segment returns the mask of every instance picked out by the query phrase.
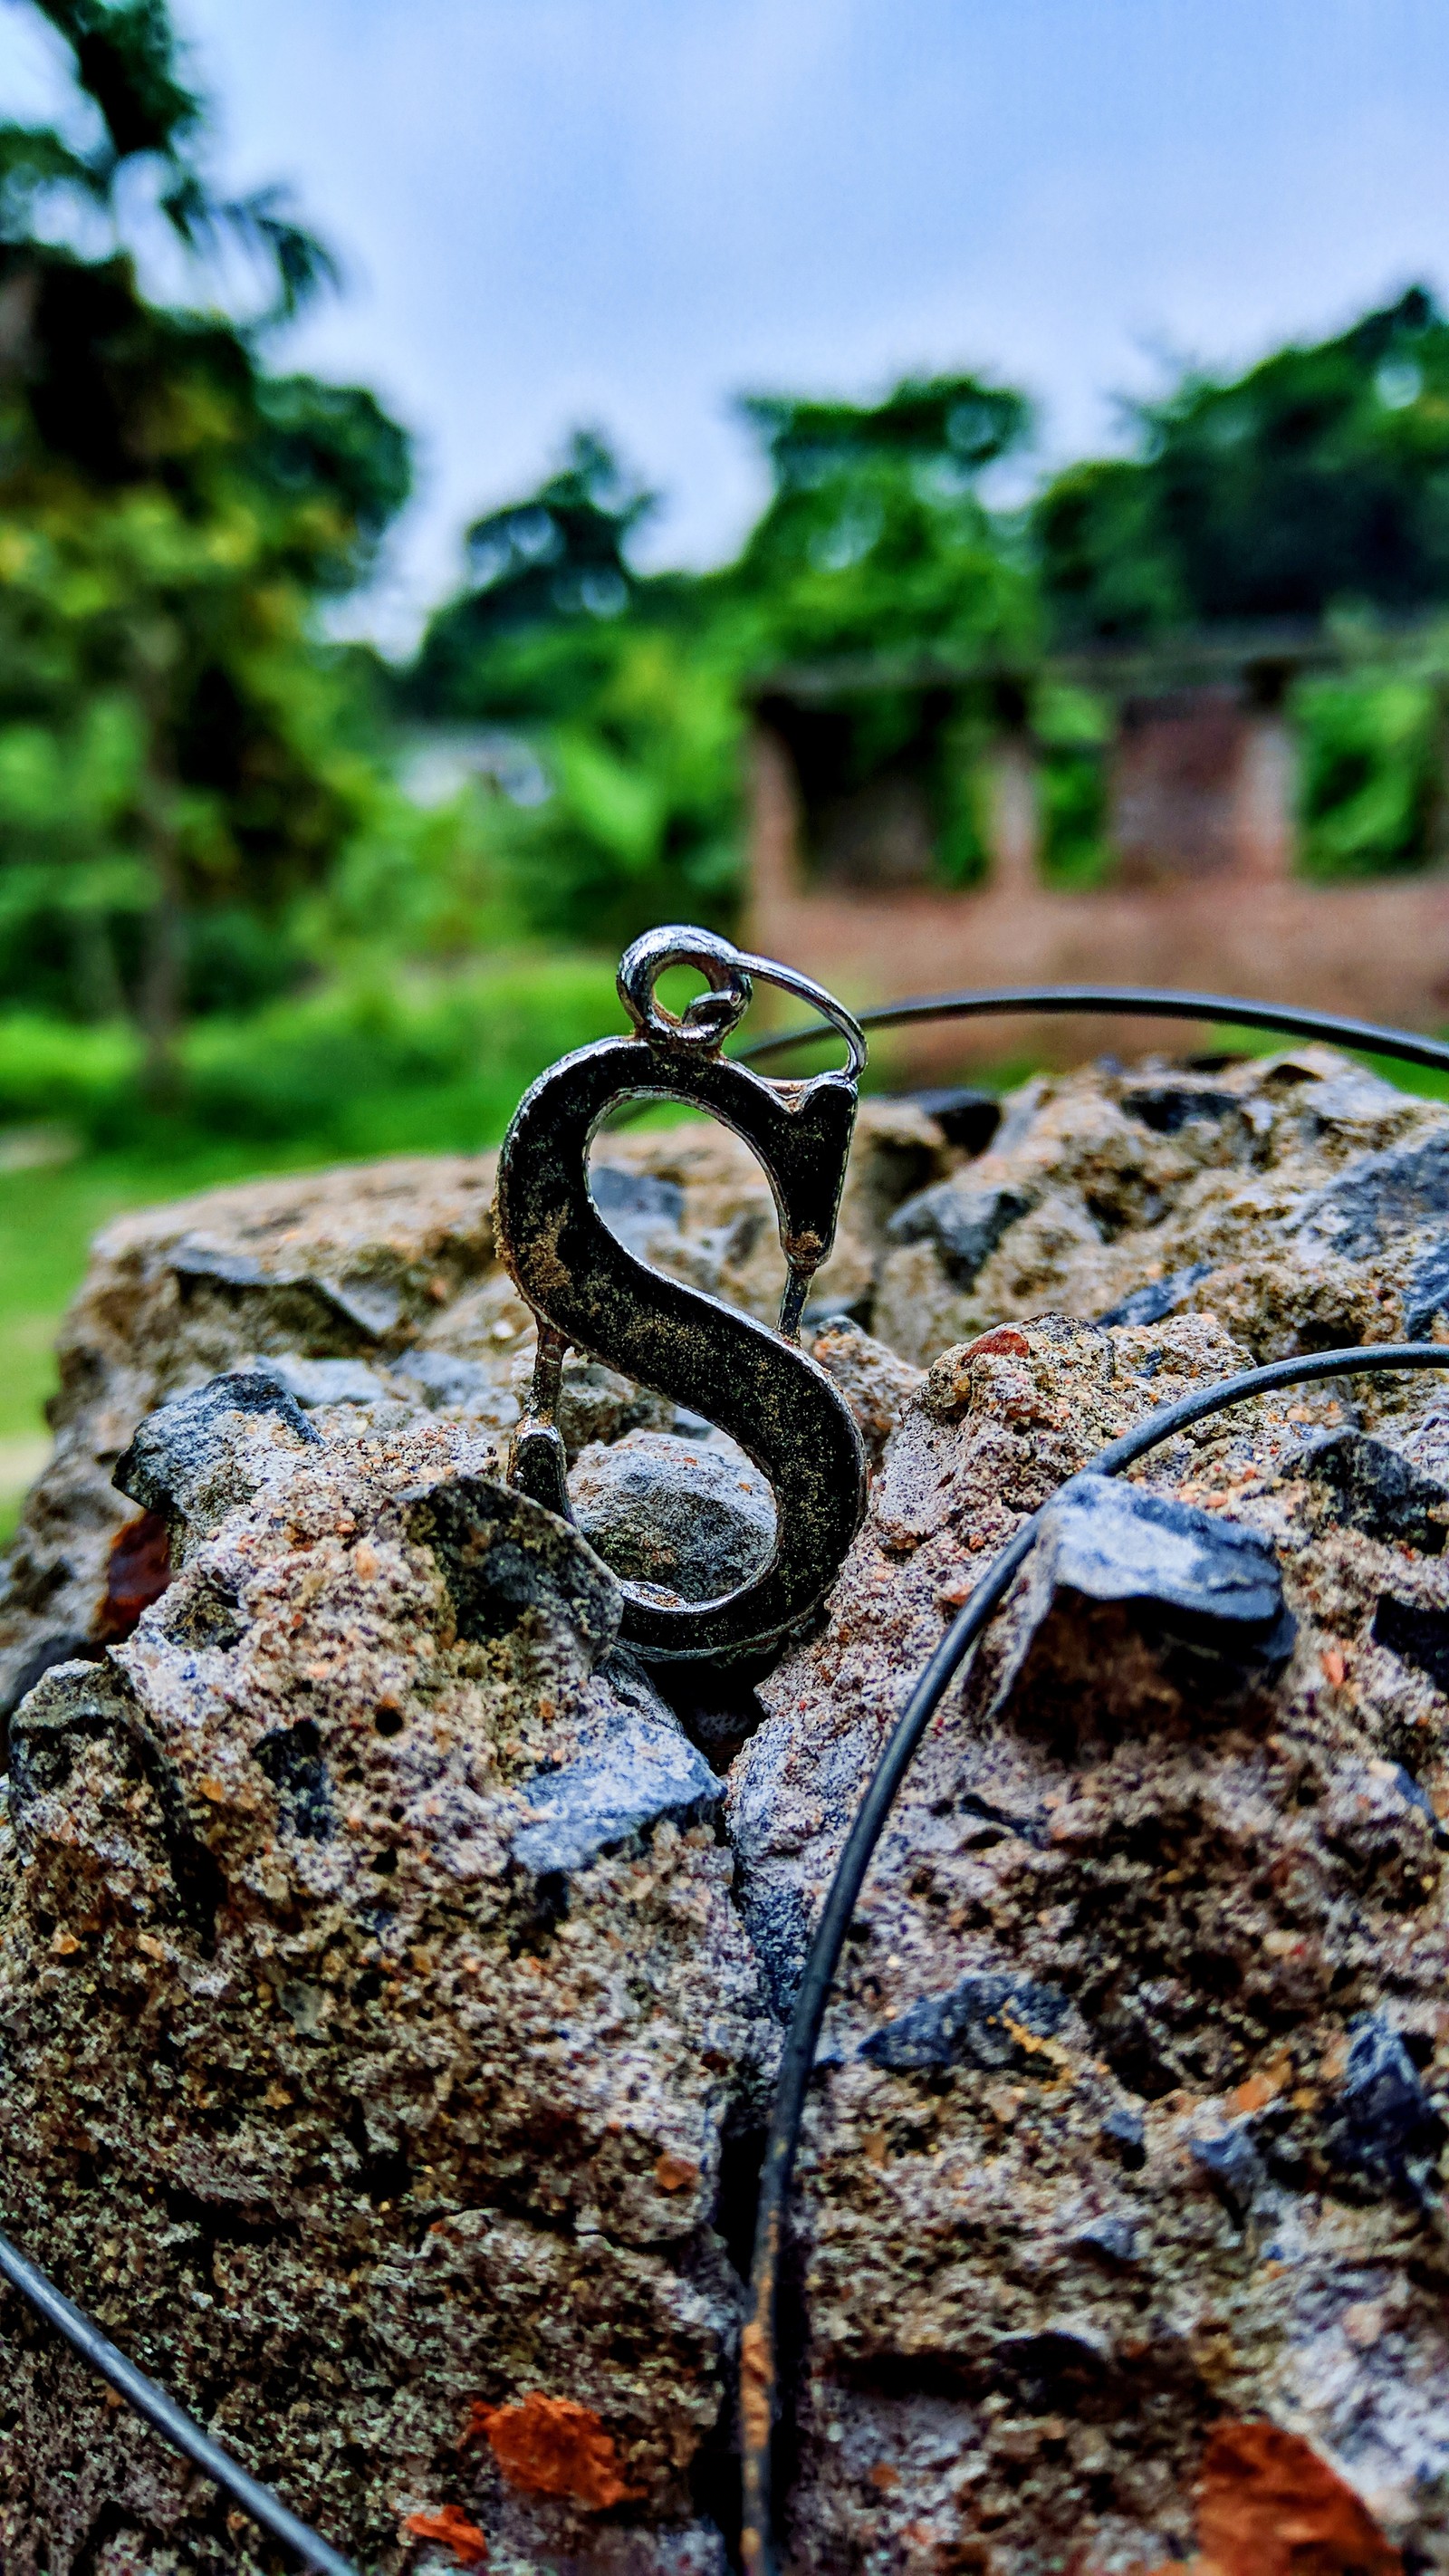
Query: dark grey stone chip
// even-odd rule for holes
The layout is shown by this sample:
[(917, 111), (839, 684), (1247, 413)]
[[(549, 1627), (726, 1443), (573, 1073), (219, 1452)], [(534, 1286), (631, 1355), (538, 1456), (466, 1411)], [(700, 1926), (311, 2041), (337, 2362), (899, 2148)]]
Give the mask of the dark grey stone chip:
[(492, 1402), (497, 1398), (494, 1383), (481, 1363), (427, 1348), (408, 1351), (394, 1362), (392, 1375), (408, 1389), (417, 1391), (432, 1408)]
[(916, 1091), (907, 1096), (940, 1128), (948, 1143), (973, 1156), (983, 1153), (996, 1136), (1003, 1115), (1000, 1097), (977, 1086), (957, 1086)]
[(1298, 1472), (1328, 1489), (1341, 1521), (1383, 1540), (1404, 1542), (1424, 1554), (1442, 1554), (1449, 1531), (1449, 1489), (1420, 1471), (1387, 1443), (1350, 1429), (1340, 1429), (1312, 1444), (1298, 1463)]
[(1358, 1158), (1311, 1200), (1302, 1215), (1302, 1226), (1348, 1259), (1361, 1260), (1383, 1248), (1395, 1235), (1435, 1217), (1449, 1216), (1449, 1132), (1436, 1132), (1425, 1139)]
[(1278, 1666), (1290, 1653), (1297, 1626), (1284, 1601), (1281, 1573), (1271, 1544), (1241, 1523), (1106, 1477), (1081, 1475), (1065, 1486), (1046, 1508), (1037, 1550), (1041, 1578), (1055, 1595), (1065, 1589), (1094, 1601), (1130, 1604), (1168, 1632), (1263, 1667)]
[(1192, 1289), (1211, 1273), (1212, 1265), (1206, 1262), (1197, 1262), (1162, 1280), (1148, 1283), (1128, 1294), (1097, 1319), (1101, 1325), (1145, 1326), (1162, 1320), (1181, 1306)]
[(169, 1267), (184, 1290), (204, 1284), (243, 1291), (300, 1291), (328, 1316), (341, 1320), (368, 1340), (379, 1341), (395, 1331), (402, 1317), (402, 1299), (397, 1288), (383, 1281), (366, 1277), (331, 1278), (285, 1270), (267, 1270), (252, 1256), (198, 1243), (181, 1243), (170, 1258)]
[(775, 1512), (770, 1488), (757, 1470), (709, 1444), (692, 1445), (670, 1433), (635, 1431), (611, 1446), (585, 1450), (569, 1484), (577, 1529), (622, 1580), (656, 1586), (691, 1602), (725, 1597), (758, 1574), (770, 1558), (775, 1535)]
[(1429, 1337), (1436, 1316), (1449, 1309), (1449, 1236), (1444, 1236), (1431, 1245), (1411, 1267), (1404, 1293), (1405, 1331), (1409, 1339), (1423, 1339)]
[(321, 1446), (321, 1436), (295, 1399), (272, 1375), (258, 1371), (235, 1371), (218, 1374), (201, 1387), (172, 1399), (142, 1421), (113, 1471), (112, 1485), (146, 1508), (166, 1514), (202, 1479), (231, 1445), (228, 1416), (272, 1414), (303, 1443)]
[(1121, 1107), (1158, 1135), (1175, 1135), (1192, 1122), (1220, 1123), (1241, 1116), (1241, 1103), (1234, 1093), (1204, 1084), (1190, 1084), (1178, 1080), (1139, 1084), (1121, 1095)]
[(1371, 1638), (1426, 1675), (1438, 1690), (1449, 1696), (1449, 1610), (1415, 1605), (1385, 1593), (1378, 1598), (1371, 1629)]
[(792, 1882), (766, 1883), (748, 1895), (745, 1906), (745, 1924), (763, 1967), (772, 2006), (779, 2019), (786, 2020), (792, 2012), (808, 1955), (812, 1929), (802, 1890)]
[(1128, 2171), (1140, 2171), (1146, 2162), (1145, 2125), (1143, 2116), (1124, 2104), (1108, 2112), (1102, 2122), (1102, 2137), (1108, 2152), (1113, 2153)]
[(306, 1410), (335, 1405), (369, 1405), (385, 1399), (389, 1391), (383, 1379), (363, 1361), (345, 1358), (307, 1359), (291, 1353), (268, 1358), (259, 1364), (257, 1374), (271, 1377)]
[(682, 1222), (687, 1197), (681, 1185), (653, 1174), (634, 1172), (604, 1163), (594, 1163), (589, 1170), (589, 1189), (594, 1202), (612, 1233), (630, 1250), (643, 1250), (650, 1235), (661, 1227), (678, 1228)]
[(316, 1723), (308, 1718), (287, 1727), (276, 1728), (262, 1737), (253, 1749), (252, 1757), (280, 1793), (285, 1819), (300, 1839), (330, 1840), (334, 1827), (330, 1778)]
[(1214, 2132), (1193, 2136), (1189, 2141), (1191, 2155), (1233, 2217), (1242, 2225), (1251, 2209), (1254, 2198), (1267, 2176), (1248, 2121), (1236, 2121)]
[(1335, 2165), (1380, 2188), (1422, 2198), (1429, 2168), (1444, 2138), (1444, 2125), (1428, 2101), (1420, 2076), (1402, 2038), (1380, 2014), (1365, 2014), (1351, 2022), (1349, 2059), (1345, 2081), (1327, 2131), (1327, 2149)]
[(1008, 2070), (1046, 2075), (1053, 2071), (1053, 2058), (1031, 2046), (1031, 2040), (1052, 2038), (1071, 2009), (1062, 1991), (1006, 1971), (987, 1971), (967, 1976), (945, 1994), (924, 1999), (871, 2035), (861, 2046), (859, 2056), (898, 2073), (970, 2066), (986, 2072)]
[(1044, 2412), (1058, 2406), (1071, 2413), (1078, 2411), (1078, 2400), (1111, 2376), (1111, 2345), (1101, 2331), (1084, 2318), (1001, 2336), (992, 2347), (992, 2363), (1020, 2392), (1030, 2412)]
[(1134, 2219), (1118, 2214), (1110, 2214), (1093, 2219), (1071, 2239), (1074, 2247), (1110, 2270), (1128, 2269), (1137, 2261), (1138, 2227)]
[(510, 1848), (515, 1863), (535, 1877), (578, 1872), (607, 1851), (643, 1834), (666, 1819), (682, 1827), (711, 1815), (726, 1789), (647, 1683), (622, 1657), (615, 1657), (600, 1676), (608, 1691), (608, 1714), (576, 1760), (532, 1774), (523, 1789), (536, 1818), (513, 1835)]
[(954, 1180), (938, 1183), (906, 1200), (890, 1218), (885, 1229), (888, 1240), (897, 1245), (926, 1241), (935, 1243), (950, 1278), (959, 1287), (969, 1287), (1012, 1225), (1029, 1212), (1034, 1201), (1018, 1191), (1004, 1187), (985, 1189), (964, 1186)]
[(408, 1534), (435, 1552), (451, 1600), (459, 1638), (479, 1645), (516, 1637), (544, 1644), (572, 1639), (591, 1667), (613, 1648), (618, 1636), (621, 1602), (614, 1578), (573, 1529), (525, 1495), (485, 1478), (460, 1473), (441, 1482), (409, 1504)]

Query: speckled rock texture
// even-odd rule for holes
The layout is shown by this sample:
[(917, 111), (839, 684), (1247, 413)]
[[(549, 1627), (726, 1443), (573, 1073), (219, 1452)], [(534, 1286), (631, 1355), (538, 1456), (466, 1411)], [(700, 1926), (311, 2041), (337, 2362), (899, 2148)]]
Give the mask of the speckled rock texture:
[[(387, 2576), (479, 2563), (523, 2576), (723, 2576), (732, 2543), (731, 2409), (754, 2166), (783, 2020), (848, 1822), (905, 1692), (995, 1549), (1044, 1504), (1043, 1539), (930, 1733), (869, 1878), (812, 2089), (786, 2298), (785, 2543), (791, 2576), (1404, 2576), (1449, 2565), (1449, 2277), (1440, 2176), (1449, 2124), (1449, 1386), (1433, 1375), (1284, 1393), (1183, 1434), (1119, 1483), (1065, 1481), (1158, 1403), (1282, 1352), (1449, 1333), (1449, 1115), (1312, 1048), (1244, 1064), (1094, 1069), (1019, 1092), (981, 1154), (909, 1104), (869, 1112), (811, 1342), (856, 1411), (873, 1464), (869, 1516), (815, 1631), (763, 1676), (651, 1676), (617, 1650), (618, 1589), (658, 1493), (669, 1589), (689, 1590), (691, 1479), (735, 1516), (698, 1554), (761, 1534), (766, 1500), (732, 1447), (595, 1361), (570, 1362), (564, 1420), (580, 1517), (616, 1562), (500, 1485), (531, 1329), (492, 1257), (485, 1165), (417, 1165), (228, 1193), (111, 1229), (65, 1334), (56, 1461), (26, 1513), (1, 1631), (13, 1705), (10, 1822), (0, 1833), (0, 2221), (302, 2511)], [(7, 2300), (0, 2559), (8, 2576), (168, 2576), (264, 2561), (245, 2531)], [(643, 1256), (768, 1315), (780, 1281), (768, 1191), (734, 1141), (694, 1127), (604, 1140), (600, 1205)]]
[[(0, 2159), (5, 2220), (171, 2389), (371, 2565), (397, 2565), (408, 2517), (461, 2502), (490, 2528), (494, 2566), (712, 2571), (720, 2555), (695, 2489), (726, 2403), (739, 2293), (715, 2221), (733, 2134), (755, 2122), (773, 2037), (713, 1821), (723, 1787), (639, 1669), (617, 1653), (618, 1585), (576, 1535), (497, 1483), (498, 1455), (454, 1423), (362, 1428), (350, 1407), (312, 1416), (234, 1402), (250, 1378), (221, 1379), (201, 1431), (153, 1416), (127, 1470), (172, 1509), (179, 1574), (127, 1643), (48, 1673), (14, 1718), (0, 1974)], [(117, 2517), (199, 2569), (247, 2557), (201, 2488), (53, 2342), (9, 2310), (0, 2554), (8, 2572), (79, 2567)], [(597, 2532), (598, 2474), (553, 2499), (507, 2488), (486, 2442), (459, 2453), (471, 2406), (507, 2408), (538, 2389), (592, 2412), (614, 2511)]]

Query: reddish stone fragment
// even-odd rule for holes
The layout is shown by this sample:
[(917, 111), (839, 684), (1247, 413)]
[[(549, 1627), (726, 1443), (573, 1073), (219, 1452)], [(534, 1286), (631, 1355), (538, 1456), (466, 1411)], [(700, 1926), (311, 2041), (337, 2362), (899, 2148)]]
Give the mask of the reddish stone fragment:
[(1013, 1326), (1001, 1325), (988, 1330), (971, 1342), (960, 1356), (964, 1360), (994, 1354), (1030, 1356), (1030, 1346), (1024, 1334)]
[(1209, 2438), (1199, 2484), (1199, 2576), (1402, 2576), (1402, 2560), (1357, 2496), (1306, 2441), (1263, 2420), (1220, 2424)]
[(459, 2564), (468, 2568), (486, 2563), (488, 2552), (484, 2533), (468, 2520), (458, 2506), (449, 2504), (434, 2512), (420, 2511), (406, 2517), (404, 2529), (415, 2537), (441, 2542), (451, 2549)]
[(627, 2500), (633, 2493), (622, 2475), (615, 2442), (594, 2410), (570, 2400), (532, 2392), (518, 2405), (498, 2408), (475, 2401), (463, 2439), (484, 2436), (507, 2480), (528, 2492), (568, 2497), (594, 2510), (605, 2510)]
[(143, 1611), (167, 1591), (172, 1577), (169, 1532), (164, 1518), (149, 1509), (125, 1525), (115, 1534), (109, 1550), (106, 1586), (95, 1625), (96, 1641), (102, 1644), (118, 1643), (132, 1634)]
[(656, 2181), (662, 2190), (670, 2194), (694, 2187), (700, 2177), (700, 2166), (695, 2162), (666, 2150), (655, 2161), (654, 2172)]

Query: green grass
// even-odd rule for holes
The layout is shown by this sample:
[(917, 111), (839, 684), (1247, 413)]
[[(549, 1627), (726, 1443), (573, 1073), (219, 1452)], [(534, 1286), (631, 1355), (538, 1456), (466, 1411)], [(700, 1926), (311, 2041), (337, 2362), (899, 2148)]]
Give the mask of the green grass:
[(60, 1167), (0, 1171), (0, 1539), (11, 1534), (23, 1495), (48, 1454), (44, 1406), (56, 1383), (53, 1347), (60, 1318), (83, 1273), (91, 1239), (115, 1214), (252, 1174), (257, 1158), (225, 1146), (156, 1162), (112, 1156), (83, 1157)]
[(478, 1150), (499, 1140), (523, 1089), (548, 1062), (597, 1035), (624, 1027), (611, 959), (517, 956), (452, 973), (359, 972), (240, 1021), (207, 1021), (189, 1035), (185, 1109), (166, 1118), (144, 1107), (137, 1088), (138, 1050), (129, 1031), (73, 1029), (22, 1014), (0, 1017), (0, 1539), (12, 1530), (24, 1493), (47, 1453), (43, 1405), (56, 1384), (52, 1349), (58, 1320), (83, 1273), (92, 1236), (117, 1213), (267, 1174), (393, 1154)]

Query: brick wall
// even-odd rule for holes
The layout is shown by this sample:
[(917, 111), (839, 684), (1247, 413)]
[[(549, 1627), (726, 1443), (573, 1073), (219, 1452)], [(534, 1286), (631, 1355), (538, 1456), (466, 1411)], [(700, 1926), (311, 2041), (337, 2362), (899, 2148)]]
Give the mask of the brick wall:
[[(1009, 739), (998, 748), (992, 803), (993, 866), (988, 884), (970, 893), (944, 893), (919, 884), (880, 889), (809, 882), (802, 863), (798, 789), (789, 752), (768, 726), (757, 726), (752, 742), (749, 944), (811, 973), (856, 1006), (955, 987), (1057, 982), (1157, 983), (1231, 992), (1429, 1029), (1449, 1024), (1449, 874), (1432, 873), (1366, 884), (1310, 885), (1292, 876), (1291, 769), (1282, 719), (1270, 712), (1236, 717), (1232, 830), (1212, 843), (1212, 861), (1086, 892), (1055, 892), (1041, 885), (1035, 869), (1030, 768), (1025, 748)], [(892, 1037), (889, 1062), (907, 1078), (1023, 1053), (1063, 1063), (1106, 1051), (1129, 1053), (1174, 1042), (1162, 1023), (1014, 1019), (967, 1023)]]

